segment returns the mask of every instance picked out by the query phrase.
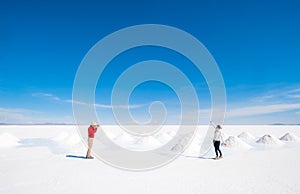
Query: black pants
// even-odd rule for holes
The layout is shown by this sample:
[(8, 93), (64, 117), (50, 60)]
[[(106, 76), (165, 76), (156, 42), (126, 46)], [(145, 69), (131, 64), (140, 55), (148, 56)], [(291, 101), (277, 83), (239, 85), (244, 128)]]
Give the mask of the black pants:
[(220, 153), (220, 157), (222, 157), (222, 153), (220, 149), (220, 141), (214, 141), (214, 145), (216, 156), (218, 157)]

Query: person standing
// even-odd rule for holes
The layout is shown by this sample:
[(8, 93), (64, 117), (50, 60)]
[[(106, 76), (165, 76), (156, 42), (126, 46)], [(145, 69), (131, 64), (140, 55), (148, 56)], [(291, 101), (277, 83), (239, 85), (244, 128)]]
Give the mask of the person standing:
[(222, 158), (222, 153), (220, 149), (221, 142), (222, 140), (223, 145), (226, 146), (226, 144), (224, 143), (222, 131), (221, 132), (222, 127), (220, 125), (214, 126), (214, 125), (211, 121), (211, 123), (215, 129), (213, 140), (213, 144), (215, 149), (216, 156), (215, 159), (217, 160)]
[(97, 132), (97, 128), (100, 126), (95, 122), (91, 122), (91, 124), (88, 129), (88, 148), (86, 156), (87, 159), (92, 159), (95, 158), (91, 156), (93, 143), (95, 134)]

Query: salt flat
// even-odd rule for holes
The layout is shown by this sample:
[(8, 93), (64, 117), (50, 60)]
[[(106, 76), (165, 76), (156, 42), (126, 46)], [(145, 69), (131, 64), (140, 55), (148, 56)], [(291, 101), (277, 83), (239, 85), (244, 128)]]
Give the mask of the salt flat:
[[(191, 144), (189, 149), (180, 157), (170, 164), (154, 170), (138, 172), (124, 171), (110, 166), (96, 159), (88, 160), (82, 158), (86, 154), (86, 149), (79, 136), (74, 126), (0, 126), (0, 193), (131, 193), (173, 193), (285, 193), (300, 193), (300, 164), (299, 160), (300, 152), (300, 141), (283, 141), (279, 139), (288, 132), (294, 137), (300, 137), (300, 126), (223, 126), (228, 141), (231, 136), (232, 146), (222, 148), (225, 157), (221, 160), (211, 160), (214, 155), (213, 150), (200, 157), (196, 154), (200, 145), (196, 137), (195, 142)], [(128, 146), (132, 148), (135, 145), (145, 146), (148, 150), (152, 142), (155, 142), (155, 146), (171, 137), (172, 133), (165, 134), (144, 140), (135, 140), (123, 136), (119, 131), (115, 133), (112, 129), (117, 126), (106, 126), (104, 130), (110, 130), (110, 135), (118, 143), (122, 143), (126, 146), (127, 139), (129, 139)], [(262, 143), (257, 141), (265, 135), (270, 135), (271, 139), (267, 139)], [(272, 140), (276, 139), (274, 144), (267, 144)], [(172, 127), (170, 126), (166, 132), (170, 132)], [(200, 130), (206, 126), (199, 126)], [(248, 133), (240, 136), (242, 132)]]

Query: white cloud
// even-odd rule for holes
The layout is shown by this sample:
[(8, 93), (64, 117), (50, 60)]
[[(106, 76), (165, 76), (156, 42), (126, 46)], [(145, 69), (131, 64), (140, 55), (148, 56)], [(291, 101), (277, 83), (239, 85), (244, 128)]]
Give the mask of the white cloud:
[(97, 108), (101, 108), (110, 109), (114, 108), (127, 109), (134, 109), (143, 107), (147, 105), (148, 104), (142, 104), (126, 105), (113, 105), (99, 104), (95, 103), (97, 104), (91, 104), (93, 105), (84, 102), (69, 100), (64, 100), (64, 102), (79, 104), (81, 105), (94, 106)]
[(56, 101), (60, 101), (61, 99), (58, 97), (50, 93), (33, 93), (32, 96), (35, 97), (45, 97)]
[(95, 106), (97, 108), (101, 108), (110, 109), (114, 108), (127, 109), (134, 109), (143, 107), (147, 105), (148, 104), (142, 104), (124, 105), (115, 105), (97, 104), (89, 104), (85, 102), (77, 101), (75, 101), (71, 99), (62, 99), (50, 93), (33, 93), (32, 96), (35, 97), (44, 97), (57, 101), (68, 103), (73, 103), (83, 105), (91, 106)]
[(300, 88), (298, 86), (297, 88), (289, 90), (289, 93), (300, 93)]
[(297, 98), (295, 99), (300, 98), (300, 94), (288, 94), (287, 97), (292, 98)]
[[(250, 101), (238, 102), (239, 106), (235, 108), (227, 110), (225, 117), (225, 120), (229, 119), (229, 120), (233, 119), (237, 120), (246, 119), (244, 118), (251, 119), (257, 115), (269, 115), (272, 117), (271, 113), (279, 113), (283, 112), (292, 111), (299, 116), (300, 112), (300, 104), (298, 98), (300, 98), (300, 87), (295, 87), (291, 88), (285, 87), (287, 88), (280, 88), (276, 90), (269, 91), (262, 95), (255, 98), (250, 99)], [(149, 106), (149, 104), (115, 105), (101, 104), (89, 104), (85, 102), (75, 101), (71, 99), (62, 99), (52, 94), (48, 93), (36, 93), (31, 96), (39, 97), (43, 97), (60, 102), (69, 103), (74, 103), (82, 105), (90, 106), (94, 106), (98, 109), (110, 109), (114, 108), (127, 109), (135, 109), (147, 106)], [(200, 113), (200, 118), (201, 122), (209, 122), (211, 114), (211, 109), (201, 109), (200, 112), (195, 112), (192, 107), (188, 115), (192, 116), (196, 113)], [(175, 115), (170, 115), (174, 122), (180, 119), (180, 115), (174, 114)], [(22, 120), (22, 115), (14, 115), (18, 117)], [(289, 119), (284, 117), (281, 119)], [(256, 118), (252, 121), (255, 122)], [(20, 114), (19, 112), (14, 114)], [(170, 113), (172, 114), (172, 110)]]
[(253, 102), (258, 103), (260, 103), (265, 102), (269, 100), (273, 99), (277, 96), (273, 95), (264, 95), (266, 96), (262, 96), (256, 97), (250, 100)]
[(87, 103), (78, 101), (70, 100), (63, 100), (63, 102), (70, 103), (78, 104), (83, 105), (89, 105)]
[(300, 88), (295, 88), (297, 89), (292, 89), (286, 92), (285, 94), (287, 98), (297, 98), (295, 99), (300, 98)]
[(32, 96), (42, 96), (47, 97), (51, 97), (54, 95), (47, 93), (33, 93)]
[(12, 108), (1, 108), (0, 106), (0, 123), (4, 123), (23, 124), (42, 123), (73, 123), (73, 116), (68, 115), (57, 117), (49, 117), (43, 116), (42, 117), (43, 113), (38, 111), (28, 109)]
[(259, 103), (272, 102), (270, 103), (277, 101), (277, 102), (279, 101), (283, 102), (285, 100), (292, 100), (299, 99), (300, 97), (300, 90), (299, 86), (294, 86), (292, 87), (286, 87), (278, 88), (271, 90), (267, 91), (263, 94), (257, 96), (251, 99), (250, 101), (255, 103)]
[(99, 104), (95, 104), (95, 107), (102, 108), (106, 108), (110, 109), (113, 108), (128, 109), (133, 109), (140, 108), (146, 106), (146, 104), (142, 104), (126, 105), (109, 105)]
[(229, 117), (238, 117), (256, 115), (269, 114), (274, 113), (283, 112), (300, 109), (300, 103), (297, 103), (293, 104), (279, 104), (269, 105), (255, 106), (239, 108), (228, 111), (227, 112), (226, 116)]
[(24, 109), (14, 109), (0, 108), (0, 122), (6, 123), (7, 122), (19, 122), (28, 121), (29, 119), (26, 115), (25, 117), (25, 113), (28, 113), (28, 111)]

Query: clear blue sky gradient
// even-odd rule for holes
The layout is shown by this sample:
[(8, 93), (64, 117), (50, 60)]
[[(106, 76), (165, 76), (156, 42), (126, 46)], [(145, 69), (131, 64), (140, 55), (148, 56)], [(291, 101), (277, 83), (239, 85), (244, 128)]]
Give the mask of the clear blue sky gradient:
[[(102, 38), (111, 33), (122, 28), (134, 25), (152, 23), (169, 25), (185, 30), (197, 38), (204, 44), (214, 57), (223, 75), (227, 92), (227, 105), (228, 113), (225, 119), (225, 124), (259, 124), (282, 123), (299, 123), (300, 109), (300, 1), (240, 1), (236, 0), (222, 1), (179, 1), (173, 0), (157, 1), (130, 0), (82, 1), (13, 1), (0, 1), (0, 122), (15, 123), (32, 123), (55, 122), (69, 123), (73, 122), (71, 105), (73, 81), (80, 62), (91, 47)], [(123, 69), (143, 60), (154, 59), (166, 61), (175, 65), (185, 72), (195, 86), (198, 94), (201, 107), (205, 110), (210, 108), (209, 92), (201, 73), (196, 72), (192, 64), (187, 60), (173, 52), (165, 49), (150, 47), (145, 47), (123, 53), (110, 63), (99, 83), (96, 94), (97, 103), (110, 106), (110, 92), (112, 85)], [(169, 109), (169, 113), (175, 120), (179, 105), (174, 93), (166, 86), (156, 83), (145, 83), (135, 91), (130, 102), (134, 105), (143, 105), (155, 100), (164, 101)], [(113, 121), (110, 108), (103, 108), (100, 112), (102, 123), (109, 123)], [(142, 121), (147, 120), (147, 105), (132, 110), (134, 115), (139, 116)], [(125, 61), (128, 66), (119, 66)]]

